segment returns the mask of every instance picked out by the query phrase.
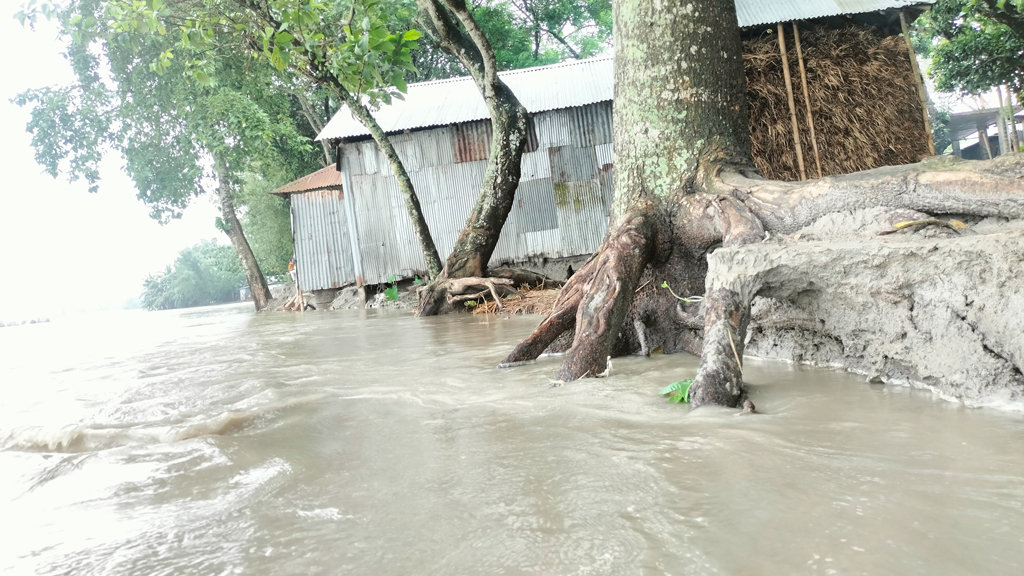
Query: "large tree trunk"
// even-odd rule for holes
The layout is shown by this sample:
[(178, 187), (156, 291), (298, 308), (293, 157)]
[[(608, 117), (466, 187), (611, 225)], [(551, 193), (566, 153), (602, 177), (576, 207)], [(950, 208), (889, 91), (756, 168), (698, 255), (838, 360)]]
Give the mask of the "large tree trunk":
[(702, 294), (701, 257), (705, 249), (721, 240), (722, 232), (717, 217), (717, 197), (707, 189), (709, 181), (723, 168), (752, 171), (741, 45), (738, 29), (723, 34), (723, 23), (737, 22), (732, 0), (663, 4), (630, 0), (616, 3), (615, 22), (615, 142), (629, 145), (615, 145), (616, 190), (609, 233), (597, 257), (575, 275), (587, 283), (576, 313), (576, 335), (559, 376), (566, 381), (603, 373), (616, 346), (627, 311), (634, 309), (636, 333), (646, 348), (680, 349), (684, 343), (665, 339), (678, 331), (663, 313), (675, 306), (663, 290), (636, 291), (638, 286), (659, 286), (664, 282), (688, 294)]
[(527, 112), (513, 93), (498, 76), (497, 62), (492, 48), (463, 0), (418, 0), (427, 31), (444, 51), (458, 58), (473, 78), (488, 107), (492, 123), (492, 140), (487, 170), (476, 202), (439, 278), (422, 290), (418, 315), (432, 315), (438, 313), (446, 301), (448, 280), (486, 276), (488, 263), (499, 239), (501, 231), (513, 206), (514, 196), (521, 176), (521, 157), (527, 141)]
[(218, 179), (218, 195), (225, 232), (229, 238), (241, 262), (253, 299), (256, 310), (261, 312), (267, 308), (272, 297), (265, 278), (258, 264), (244, 233), (236, 214), (231, 193), (231, 186), (228, 168), (223, 160), (217, 159), (215, 163), (215, 169)]
[[(708, 272), (708, 254), (721, 245), (740, 252), (771, 234), (792, 234), (828, 214), (877, 206), (939, 213), (1024, 218), (1024, 163), (1019, 158), (973, 164), (937, 159), (917, 164), (798, 183), (764, 181), (752, 168), (740, 37), (733, 0), (692, 0), (685, 3), (618, 0), (615, 4), (615, 196), (609, 233), (595, 257), (571, 278), (549, 317), (502, 364), (511, 365), (532, 360), (547, 350), (557, 350), (561, 335), (573, 334), (558, 378), (568, 381), (605, 374), (610, 356), (662, 348), (665, 352), (690, 351), (703, 355), (690, 395), (694, 406), (711, 403), (734, 407), (743, 402), (742, 361), (752, 299), (766, 287), (766, 278), (745, 275), (743, 267)], [(663, 284), (682, 296), (703, 295), (705, 300), (699, 312), (681, 303)], [(727, 260), (711, 258), (718, 266), (730, 266)]]

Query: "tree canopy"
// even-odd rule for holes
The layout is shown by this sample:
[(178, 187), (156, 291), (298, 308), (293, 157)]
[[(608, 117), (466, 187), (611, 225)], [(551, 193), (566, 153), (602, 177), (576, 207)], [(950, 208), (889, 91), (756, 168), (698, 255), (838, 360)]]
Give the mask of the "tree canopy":
[(199, 306), (228, 302), (238, 300), (238, 289), (245, 284), (245, 277), (238, 259), (230, 246), (222, 245), (213, 240), (207, 240), (181, 251), (173, 264), (167, 266), (163, 273), (148, 276), (144, 281), (141, 299), (144, 308), (158, 310)]
[(1024, 0), (938, 0), (929, 12), (919, 19), (917, 48), (923, 55), (932, 59), (929, 72), (939, 90), (976, 94), (985, 92), (997, 86), (1006, 85), (1020, 97), (1024, 90)]
[[(71, 86), (46, 87), (21, 93), (15, 101), (32, 109), (28, 126), (37, 161), (55, 178), (62, 172), (72, 181), (85, 177), (94, 192), (99, 186), (99, 162), (105, 149), (119, 152), (125, 157), (125, 169), (137, 187), (139, 198), (151, 207), (153, 217), (164, 220), (179, 216), (191, 199), (204, 192), (204, 179), (211, 176), (212, 156), (220, 156), (240, 175), (252, 166), (281, 163), (303, 170), (315, 167), (313, 150), (308, 139), (300, 133), (295, 106), (286, 92), (274, 89), (280, 81), (269, 70), (242, 57), (221, 56), (202, 68), (216, 74), (216, 83), (189, 64), (179, 66), (172, 57), (167, 60), (161, 76), (152, 65), (167, 55), (158, 45), (105, 41), (102, 59), (86, 44), (71, 43), (67, 51), (79, 81)], [(191, 69), (188, 76), (166, 74)]]

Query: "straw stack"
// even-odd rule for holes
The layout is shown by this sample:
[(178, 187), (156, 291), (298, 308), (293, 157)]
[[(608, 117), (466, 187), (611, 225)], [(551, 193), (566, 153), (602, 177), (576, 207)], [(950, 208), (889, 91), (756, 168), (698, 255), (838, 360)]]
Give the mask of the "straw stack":
[[(846, 28), (801, 27), (801, 40), (818, 146), (824, 175), (844, 174), (883, 166), (913, 163), (929, 154), (919, 98), (906, 45), (898, 36), (884, 37), (871, 28), (850, 26)], [(800, 179), (777, 33), (744, 41), (745, 62), (751, 118), (750, 126), (755, 164), (766, 178), (791, 181)], [(787, 26), (787, 46), (798, 109), (804, 110), (804, 103), (791, 27)], [(801, 139), (805, 152), (811, 149), (811, 134), (804, 114), (798, 114)]]

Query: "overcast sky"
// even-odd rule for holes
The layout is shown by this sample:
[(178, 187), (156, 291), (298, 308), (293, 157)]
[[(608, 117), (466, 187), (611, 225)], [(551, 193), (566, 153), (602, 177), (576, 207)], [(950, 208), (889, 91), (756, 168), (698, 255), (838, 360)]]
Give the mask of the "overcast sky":
[(0, 254), (0, 320), (22, 319), (38, 315), (56, 316), (78, 310), (106, 306), (119, 307), (126, 299), (140, 295), (142, 281), (148, 273), (161, 271), (176, 258), (178, 251), (201, 240), (223, 236), (213, 225), (218, 212), (209, 197), (198, 198), (181, 219), (162, 226), (148, 217), (148, 209), (137, 197), (133, 184), (122, 170), (123, 158), (113, 153), (104, 158), (99, 193), (89, 194), (85, 182), (68, 183), (64, 176), (54, 180), (35, 163), (29, 135), (24, 131), (29, 112), (9, 102), (12, 97), (27, 89), (72, 82), (71, 69), (61, 55), (62, 46), (52, 26), (40, 25), (34, 33), (11, 18), (21, 4), (21, 0), (0, 0), (0, 37), (4, 38), (8, 51), (0, 87), (0, 124), (3, 136), (0, 146)]

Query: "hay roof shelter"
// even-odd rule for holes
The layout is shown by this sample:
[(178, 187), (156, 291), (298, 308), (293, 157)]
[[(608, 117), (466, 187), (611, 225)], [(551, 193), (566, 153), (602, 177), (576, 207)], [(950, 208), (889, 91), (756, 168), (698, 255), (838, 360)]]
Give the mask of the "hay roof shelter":
[[(793, 127), (795, 121), (810, 176), (818, 176), (812, 153), (816, 143), (823, 175), (916, 161), (928, 153), (928, 139), (908, 48), (898, 36), (901, 10), (921, 3), (904, 0), (736, 0), (744, 37), (754, 161), (767, 178), (794, 180), (800, 178)], [(606, 230), (613, 183), (612, 137), (613, 59), (605, 57), (500, 73), (532, 115), (516, 200), (490, 264), (589, 254), (598, 247)], [(326, 176), (317, 173), (274, 192), (290, 196), (297, 263), (304, 288), (323, 289), (354, 283), (381, 283), (393, 275), (409, 277), (426, 268), (402, 199), (387, 163), (364, 127), (342, 108), (319, 134), (338, 149), (340, 167), (330, 188), (312, 186)], [(381, 108), (374, 116), (389, 135), (413, 181), (439, 254), (450, 252), (480, 189), (489, 153), (491, 130), (486, 107), (470, 77), (410, 84), (405, 100)], [(801, 51), (797, 53), (791, 26), (785, 26), (790, 77), (787, 82), (776, 22), (800, 19)], [(807, 79), (810, 115), (801, 88)], [(814, 121), (815, 135), (812, 139), (809, 118)]]

